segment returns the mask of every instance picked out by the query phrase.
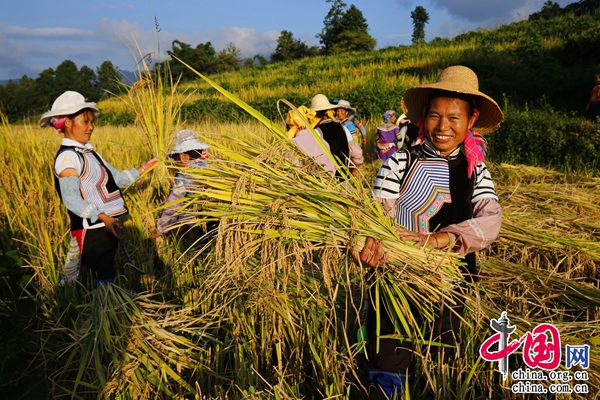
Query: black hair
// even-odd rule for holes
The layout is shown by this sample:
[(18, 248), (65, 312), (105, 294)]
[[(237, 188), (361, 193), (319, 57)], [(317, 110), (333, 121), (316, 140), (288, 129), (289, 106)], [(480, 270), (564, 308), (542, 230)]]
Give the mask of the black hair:
[(440, 89), (435, 89), (437, 90), (432, 91), (428, 98), (426, 113), (428, 112), (432, 100), (438, 98), (456, 98), (465, 101), (467, 104), (467, 112), (469, 117), (474, 114), (475, 106), (473, 99), (471, 95), (462, 93), (444, 90)]
[(173, 154), (172, 153), (171, 158), (176, 159), (180, 159), (181, 154), (187, 154), (190, 158), (190, 160), (193, 160), (201, 158), (204, 152), (204, 150), (193, 149), (182, 153)]
[(194, 160), (202, 157), (204, 150), (203, 150), (193, 149), (195, 150), (190, 150), (186, 152), (185, 153), (189, 156), (191, 160)]

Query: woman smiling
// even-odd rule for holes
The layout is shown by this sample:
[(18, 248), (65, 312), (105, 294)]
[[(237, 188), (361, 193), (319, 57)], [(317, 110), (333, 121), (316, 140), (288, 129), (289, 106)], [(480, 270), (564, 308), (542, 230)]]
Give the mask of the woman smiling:
[[(479, 91), (477, 76), (471, 69), (461, 66), (453, 66), (444, 70), (435, 83), (421, 85), (408, 89), (403, 96), (402, 107), (410, 120), (418, 121), (419, 136), (411, 148), (397, 152), (388, 159), (378, 172), (374, 187), (374, 195), (381, 202), (386, 213), (399, 224), (395, 229), (403, 241), (413, 241), (416, 245), (450, 250), (463, 255), (465, 264), (462, 268), (464, 279), (468, 283), (477, 279), (475, 252), (491, 244), (498, 236), (501, 224), (502, 213), (490, 175), (484, 163), (486, 145), (481, 135), (497, 130), (504, 118), (501, 110), (493, 99)], [(373, 385), (389, 395), (399, 390), (414, 371), (414, 343), (387, 337), (371, 341), (369, 348), (370, 375)], [(431, 346), (429, 351), (434, 361), (438, 356), (442, 362), (447, 361), (452, 354), (464, 305), (462, 296), (455, 296), (456, 305), (442, 305), (434, 323), (422, 326), (428, 331), (426, 337), (437, 343), (444, 343), (447, 347)], [(377, 240), (368, 238), (364, 248), (355, 258), (365, 266), (378, 267), (386, 263), (387, 255)], [(379, 336), (399, 334), (384, 310), (381, 314)], [(369, 338), (376, 338), (377, 331), (371, 323)], [(456, 293), (465, 289), (459, 284)]]

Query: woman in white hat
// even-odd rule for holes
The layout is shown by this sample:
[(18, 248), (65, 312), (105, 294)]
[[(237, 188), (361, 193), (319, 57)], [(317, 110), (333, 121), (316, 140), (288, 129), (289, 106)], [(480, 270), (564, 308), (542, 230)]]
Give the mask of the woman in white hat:
[(146, 170), (155, 164), (159, 159), (153, 159), (140, 167), (124, 171), (119, 171), (113, 167), (100, 156), (89, 142), (95, 127), (94, 120), (100, 113), (94, 102), (86, 102), (82, 95), (73, 91), (67, 91), (56, 99), (51, 110), (43, 114), (39, 122), (42, 127), (51, 126), (64, 135), (54, 162), (55, 186), (62, 201), (66, 207), (71, 221), (71, 248), (78, 248), (80, 253), (80, 261), (77, 269), (68, 271), (67, 279), (76, 279), (80, 274), (84, 275), (89, 274), (95, 282), (113, 282), (115, 277), (114, 258), (117, 250), (119, 231), (122, 227), (117, 218), (128, 212), (120, 191), (132, 183)]
[[(495, 241), (500, 231), (502, 213), (492, 180), (484, 162), (486, 146), (481, 136), (495, 131), (504, 119), (502, 112), (494, 100), (480, 91), (476, 74), (468, 68), (461, 66), (445, 68), (435, 83), (421, 85), (406, 90), (402, 100), (402, 108), (410, 120), (418, 121), (419, 136), (412, 148), (394, 153), (379, 170), (374, 187), (374, 195), (379, 199), (387, 213), (400, 225), (396, 229), (403, 241), (414, 241), (417, 246), (427, 246), (442, 249), (449, 249), (464, 256), (465, 265), (463, 271), (465, 281), (475, 281), (477, 277), (475, 253)], [(378, 352), (373, 341), (369, 349), (370, 373), (373, 382), (389, 394), (401, 387), (412, 371), (412, 345), (406, 341), (380, 339)], [(432, 333), (433, 341), (454, 345), (459, 325), (459, 316), (464, 308), (459, 297), (456, 306), (442, 308)], [(383, 265), (387, 258), (385, 251), (374, 238), (368, 238), (364, 250), (354, 257), (364, 265), (375, 267)], [(381, 335), (396, 333), (389, 317), (384, 311), (381, 316)], [(431, 359), (437, 359), (439, 346), (430, 346)], [(452, 353), (452, 347), (444, 349), (443, 359), (447, 360)], [(394, 384), (380, 385), (387, 379), (393, 380)], [(375, 331), (372, 327), (370, 334), (375, 338)]]
[[(207, 161), (209, 156), (206, 150), (211, 147), (198, 139), (195, 132), (191, 130), (180, 130), (175, 135), (174, 146), (169, 155), (171, 159), (175, 160), (177, 166), (181, 168), (175, 175), (173, 187), (166, 201), (167, 206), (164, 208), (161, 216), (157, 222), (155, 237), (165, 234), (169, 230), (185, 226), (186, 215), (178, 211), (181, 205), (182, 199), (198, 189), (198, 185), (183, 168), (188, 169), (201, 168), (207, 166)], [(206, 228), (210, 230), (214, 229), (215, 223)], [(190, 224), (187, 228), (192, 228)]]
[[(320, 132), (324, 140), (329, 144), (332, 155), (339, 160), (342, 165), (346, 165), (352, 173), (356, 173), (358, 167), (363, 164), (364, 160), (362, 149), (353, 139), (351, 133), (342, 125), (335, 121), (335, 117), (334, 110), (339, 106), (330, 103), (327, 97), (322, 94), (317, 94), (311, 100), (311, 108), (317, 113), (316, 117), (319, 121), (315, 129)], [(336, 175), (340, 176), (339, 171)]]
[[(355, 116), (356, 108), (351, 107), (350, 103), (346, 100), (337, 100), (336, 117), (337, 121), (347, 128), (350, 132), (355, 142), (362, 147), (366, 142), (366, 129), (360, 120)], [(351, 110), (352, 114), (349, 114)]]

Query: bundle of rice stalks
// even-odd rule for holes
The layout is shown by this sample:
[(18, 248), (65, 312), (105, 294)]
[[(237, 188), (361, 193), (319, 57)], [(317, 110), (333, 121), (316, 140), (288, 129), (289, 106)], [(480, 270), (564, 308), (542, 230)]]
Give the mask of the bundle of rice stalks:
[[(600, 277), (598, 266), (600, 259), (600, 219), (600, 180), (596, 178), (568, 176), (539, 169), (540, 168), (500, 166), (496, 168), (504, 181), (498, 191), (504, 210), (503, 225), (499, 241), (490, 249), (494, 254), (500, 255), (505, 259), (542, 271), (547, 271), (567, 278), (585, 281), (600, 288)], [(518, 169), (522, 182), (512, 177)]]
[[(216, 260), (209, 275), (198, 279), (202, 294), (195, 298), (220, 298), (219, 303), (233, 304), (228, 313), (231, 346), (238, 349), (233, 361), (244, 388), (260, 386), (273, 393), (289, 384), (291, 392), (318, 393), (322, 396), (341, 395), (361, 381), (355, 374), (357, 347), (353, 335), (361, 321), (357, 321), (357, 311), (370, 288), (384, 299), (378, 312), (391, 312), (399, 335), (418, 341), (425, 341), (413, 312), (417, 312), (427, 320), (432, 321), (438, 304), (443, 298), (452, 303), (451, 288), (459, 277), (457, 255), (443, 251), (419, 248), (400, 240), (363, 177), (338, 180), (289, 141), (286, 132), (235, 96), (204, 77), (210, 84), (261, 122), (270, 130), (274, 140), (251, 140), (235, 137), (236, 146), (231, 148), (232, 140), (216, 134), (201, 135), (215, 155), (208, 167), (184, 170), (200, 189), (181, 205), (181, 211), (192, 216), (182, 223), (220, 222), (215, 244)], [(367, 279), (367, 272), (348, 258), (348, 250), (361, 250), (367, 236), (378, 237), (389, 254), (389, 262)]]
[[(177, 308), (156, 300), (152, 294), (134, 294), (111, 284), (105, 284), (85, 294), (86, 298), (76, 302), (81, 305), (66, 311), (48, 336), (65, 347), (55, 349), (63, 360), (61, 368), (52, 376), (55, 387), (55, 395), (66, 393), (79, 397), (87, 392), (96, 393), (99, 397), (147, 399), (156, 398), (184, 398), (198, 393), (193, 383), (206, 367), (206, 352), (202, 344), (213, 341), (212, 337), (207, 333), (213, 321), (186, 309)], [(64, 291), (73, 291), (74, 287), (65, 287)]]

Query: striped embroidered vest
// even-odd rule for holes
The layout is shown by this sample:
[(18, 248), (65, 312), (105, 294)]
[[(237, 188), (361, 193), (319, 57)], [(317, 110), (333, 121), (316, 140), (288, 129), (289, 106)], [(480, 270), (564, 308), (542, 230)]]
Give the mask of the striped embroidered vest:
[[(110, 216), (115, 217), (128, 213), (124, 200), (116, 183), (111, 173), (97, 153), (92, 150), (73, 146), (61, 146), (56, 154), (55, 161), (62, 152), (70, 150), (75, 152), (79, 157), (82, 163), (82, 170), (79, 176), (80, 182), (80, 192), (83, 199), (87, 202), (95, 205), (103, 213)], [(72, 231), (93, 225), (90, 219), (85, 219), (68, 210)], [(54, 176), (56, 189), (62, 202), (62, 196), (59, 183), (59, 178), (55, 172)]]

